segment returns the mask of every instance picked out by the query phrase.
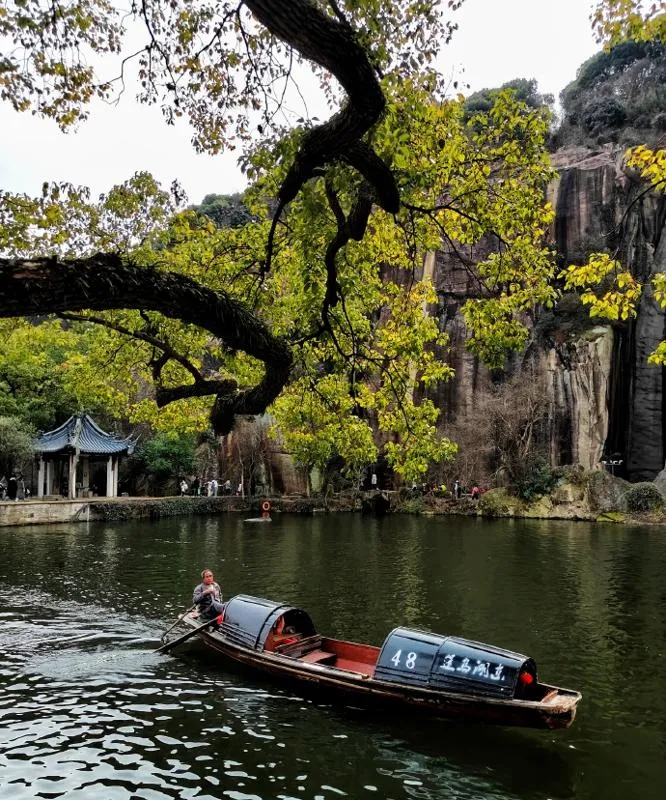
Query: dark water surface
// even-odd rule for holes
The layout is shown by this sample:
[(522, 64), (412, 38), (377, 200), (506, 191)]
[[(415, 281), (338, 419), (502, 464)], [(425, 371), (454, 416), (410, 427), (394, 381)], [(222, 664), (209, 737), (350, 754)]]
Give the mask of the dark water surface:
[[(401, 517), (372, 520), (357, 516), (275, 517), (271, 524), (249, 524), (233, 515), (154, 522), (0, 529), (0, 800), (36, 798), (293, 800), (346, 798), (639, 799), (666, 798), (666, 531), (530, 521), (513, 522)], [(583, 691), (584, 698), (572, 729), (556, 732), (494, 728), (368, 712), (306, 698), (256, 678), (227, 671), (194, 651), (179, 658), (151, 654), (162, 632), (189, 604), (201, 567), (212, 566), (226, 596), (244, 591), (304, 606), (324, 633), (379, 645), (391, 628), (401, 623), (484, 641), (532, 655), (544, 680)]]

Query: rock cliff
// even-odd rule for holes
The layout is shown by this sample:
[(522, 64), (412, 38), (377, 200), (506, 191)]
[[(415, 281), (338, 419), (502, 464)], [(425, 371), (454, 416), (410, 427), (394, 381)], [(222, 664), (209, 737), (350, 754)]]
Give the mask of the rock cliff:
[[(465, 347), (467, 332), (459, 310), (465, 299), (479, 295), (474, 266), (494, 244), (488, 241), (484, 246), (467, 251), (463, 262), (460, 251), (441, 249), (426, 267), (438, 292), (439, 302), (432, 310), (449, 337), (449, 347), (440, 354), (456, 368), (456, 378), (430, 395), (442, 411), (441, 427), (456, 439), (456, 426), (474, 415), (499, 379), (517, 375), (544, 388), (547, 410), (545, 423), (539, 426), (540, 444), (552, 466), (579, 464), (589, 470), (610, 457), (623, 463), (613, 468), (614, 474), (632, 480), (651, 480), (664, 468), (665, 434), (663, 403), (664, 369), (647, 364), (647, 357), (666, 334), (664, 312), (657, 306), (649, 290), (643, 295), (637, 320), (611, 326), (592, 321), (574, 296), (565, 297), (553, 312), (545, 312), (534, 321), (529, 349), (508, 359), (505, 376), (492, 375)], [(654, 194), (622, 167), (622, 150), (607, 144), (595, 151), (581, 146), (556, 152), (552, 158), (560, 176), (548, 189), (548, 198), (557, 212), (551, 233), (560, 266), (583, 262), (590, 253), (603, 250), (613, 251), (641, 282), (646, 282), (653, 273), (666, 270), (666, 200)], [(279, 444), (265, 435), (266, 418), (248, 432), (226, 441), (224, 462), (229, 468), (239, 457), (247, 469), (253, 458), (261, 461), (260, 483), (287, 492), (305, 492), (308, 483)], [(261, 441), (244, 456), (237, 442)], [(472, 446), (484, 447), (479, 435), (472, 439)]]
[[(646, 359), (665, 334), (664, 314), (647, 290), (641, 301), (637, 319), (620, 325), (595, 327), (569, 297), (558, 310), (534, 321), (533, 338), (528, 352), (510, 359), (507, 372), (521, 372), (529, 360), (530, 381), (536, 372), (544, 381), (548, 398), (548, 423), (543, 434), (552, 465), (579, 463), (588, 469), (610, 455), (623, 462), (618, 472), (632, 480), (651, 480), (664, 466), (663, 369), (648, 364)], [(645, 190), (645, 185), (622, 167), (622, 152), (608, 144), (596, 151), (580, 147), (560, 151), (552, 156), (560, 177), (549, 187), (548, 196), (557, 213), (551, 233), (561, 266), (583, 262), (592, 251), (613, 251), (642, 283), (654, 273), (666, 270), (665, 199)], [(477, 292), (471, 263), (485, 255), (478, 251), (470, 254), (470, 264), (463, 266), (451, 251), (438, 253), (435, 282), (441, 300), (437, 310), (442, 328), (450, 337), (452, 363), (457, 369), (456, 379), (435, 398), (443, 411), (443, 425), (449, 425), (469, 413), (489, 389), (493, 378), (464, 348), (466, 334), (458, 309), (463, 300)]]

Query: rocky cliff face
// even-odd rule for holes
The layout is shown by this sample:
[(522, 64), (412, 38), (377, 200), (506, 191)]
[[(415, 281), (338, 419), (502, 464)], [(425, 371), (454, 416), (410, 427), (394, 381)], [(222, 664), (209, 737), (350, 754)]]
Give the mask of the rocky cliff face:
[[(526, 381), (539, 381), (546, 393), (547, 421), (540, 429), (541, 443), (552, 465), (580, 464), (589, 470), (605, 457), (624, 462), (614, 473), (632, 480), (651, 480), (663, 469), (665, 456), (664, 393), (664, 369), (647, 364), (647, 357), (666, 334), (664, 314), (648, 290), (642, 299), (637, 320), (615, 326), (595, 324), (572, 298), (564, 299), (559, 308), (534, 321), (533, 340), (527, 352), (509, 358), (507, 374), (524, 374)], [(645, 191), (645, 185), (622, 169), (622, 152), (609, 145), (596, 151), (575, 147), (555, 153), (553, 159), (560, 176), (549, 188), (548, 196), (557, 213), (551, 234), (561, 266), (583, 262), (592, 251), (614, 250), (640, 281), (646, 282), (653, 273), (666, 270), (666, 200)], [(440, 301), (434, 312), (450, 338), (449, 349), (441, 354), (457, 369), (454, 381), (441, 386), (433, 398), (441, 410), (444, 430), (474, 414), (497, 379), (465, 349), (467, 332), (458, 309), (466, 299), (479, 293), (473, 265), (488, 254), (478, 247), (467, 254), (467, 264), (461, 263), (460, 254), (443, 249), (429, 266)], [(279, 445), (252, 426), (236, 439), (256, 443), (246, 454), (228, 439), (223, 462), (236, 479), (241, 470), (258, 474), (253, 460), (261, 461), (258, 481), (279, 491), (304, 492), (306, 480)]]
[[(564, 309), (536, 322), (530, 353), (512, 358), (508, 371), (521, 371), (529, 354), (531, 376), (535, 369), (544, 378), (548, 399), (547, 449), (552, 464), (580, 463), (588, 469), (610, 454), (623, 461), (620, 472), (632, 480), (652, 479), (664, 466), (663, 369), (647, 364), (647, 357), (665, 335), (664, 315), (648, 290), (642, 299), (637, 320), (622, 325), (597, 327), (579, 317), (578, 325)], [(561, 265), (582, 262), (590, 252), (603, 250), (618, 251), (621, 260), (642, 283), (656, 272), (666, 270), (665, 200), (645, 191), (645, 186), (622, 168), (622, 153), (608, 145), (596, 152), (583, 148), (572, 148), (553, 155), (560, 176), (549, 189), (549, 199), (557, 212), (552, 234)], [(453, 363), (457, 370), (456, 380), (442, 391), (436, 400), (444, 412), (444, 425), (468, 413), (489, 388), (492, 376), (464, 350), (465, 330), (457, 311), (462, 301), (476, 292), (473, 273), (445, 250), (438, 254), (435, 281), (441, 300), (438, 310), (442, 329), (450, 334)], [(484, 256), (479, 252), (471, 254), (471, 261)]]

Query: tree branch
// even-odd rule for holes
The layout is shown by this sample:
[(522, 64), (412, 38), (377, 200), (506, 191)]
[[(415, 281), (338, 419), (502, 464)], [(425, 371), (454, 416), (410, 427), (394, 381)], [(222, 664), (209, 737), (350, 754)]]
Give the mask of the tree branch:
[[(243, 351), (265, 363), (265, 376), (255, 387), (218, 395), (210, 419), (216, 434), (227, 434), (233, 427), (236, 415), (262, 413), (279, 394), (288, 381), (292, 363), (291, 351), (286, 341), (271, 334), (266, 325), (240, 303), (223, 292), (214, 292), (181, 275), (136, 266), (113, 255), (99, 254), (91, 257), (64, 261), (56, 258), (39, 258), (27, 260), (0, 259), (0, 285), (4, 289), (0, 298), (0, 316), (11, 317), (89, 310), (106, 310), (128, 308), (157, 311), (170, 318), (204, 328), (231, 348)], [(197, 383), (179, 389), (179, 397), (202, 396), (202, 385)], [(210, 382), (207, 387), (213, 391), (228, 387), (225, 381), (220, 384)]]
[(399, 192), (391, 170), (361, 139), (382, 116), (386, 103), (381, 87), (365, 50), (348, 24), (327, 15), (310, 0), (283, 0), (279, 3), (269, 0), (244, 0), (245, 5), (262, 25), (306, 58), (332, 73), (346, 91), (348, 100), (336, 115), (305, 134), (295, 158), (278, 192), (279, 205), (274, 218), (268, 242), (265, 273), (270, 269), (274, 233), (278, 218), (287, 204), (295, 198), (302, 187), (313, 175), (317, 167), (336, 161), (345, 160), (361, 172), (374, 188), (377, 202), (389, 213), (396, 213), (400, 205)]
[(158, 349), (162, 350), (167, 359), (174, 360), (183, 366), (193, 377), (196, 382), (204, 380), (201, 372), (186, 358), (176, 351), (166, 342), (144, 331), (134, 331), (124, 326), (103, 318), (64, 312), (58, 315), (64, 319), (81, 322), (90, 322), (118, 332), (130, 338), (145, 342)]

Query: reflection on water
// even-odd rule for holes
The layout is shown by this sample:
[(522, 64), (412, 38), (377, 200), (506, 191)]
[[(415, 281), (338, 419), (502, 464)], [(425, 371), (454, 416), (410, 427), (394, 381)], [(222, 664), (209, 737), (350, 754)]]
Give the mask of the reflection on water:
[[(666, 680), (663, 666), (666, 625), (666, 538), (660, 530), (604, 528), (580, 524), (405, 518), (370, 520), (350, 515), (306, 518), (273, 517), (272, 525), (249, 525), (233, 516), (120, 525), (84, 525), (0, 530), (0, 797), (4, 800), (31, 798), (230, 798), (234, 800), (285, 798), (560, 798), (662, 798), (666, 775)], [(579, 717), (572, 729), (555, 733), (499, 729), (355, 709), (303, 696), (211, 662), (194, 645), (180, 659), (153, 653), (162, 632), (190, 602), (202, 566), (213, 567), (227, 597), (240, 591), (285, 600), (308, 608), (321, 632), (379, 644), (393, 626), (405, 624), (487, 641), (534, 656), (543, 679), (582, 690), (584, 697)]]

